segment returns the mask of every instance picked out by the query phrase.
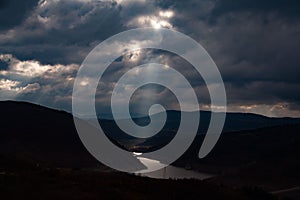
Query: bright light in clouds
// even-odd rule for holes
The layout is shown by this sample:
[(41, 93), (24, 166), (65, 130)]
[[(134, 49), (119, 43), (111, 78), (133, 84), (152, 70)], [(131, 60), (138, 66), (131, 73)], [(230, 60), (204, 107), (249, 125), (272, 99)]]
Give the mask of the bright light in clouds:
[(173, 27), (168, 21), (160, 19), (159, 17), (153, 16), (141, 16), (137, 18), (137, 22), (138, 23), (134, 22), (130, 24), (138, 24), (139, 26), (146, 27), (151, 27), (159, 29), (160, 28), (171, 28)]
[(9, 70), (0, 70), (0, 75), (18, 75), (24, 77), (32, 78), (42, 76), (45, 78), (51, 78), (54, 76), (52, 75), (61, 74), (69, 74), (76, 71), (79, 67), (79, 66), (75, 64), (65, 65), (58, 64), (56, 65), (44, 65), (39, 62), (34, 60), (22, 61), (21, 61), (9, 54), (0, 54), (0, 61), (2, 61), (6, 62), (9, 66)]
[[(73, 76), (78, 71), (79, 65), (75, 64), (63, 65), (59, 64), (53, 65), (44, 65), (39, 62), (34, 60), (30, 60), (22, 61), (16, 58), (10, 54), (0, 54), (0, 61), (7, 64), (7, 69), (0, 69), (0, 100), (15, 99), (20, 95), (25, 94), (29, 94), (36, 98), (38, 94), (42, 96), (49, 93), (53, 92), (57, 92), (60, 90), (64, 90), (64, 95), (69, 91), (73, 84)], [(54, 95), (52, 99), (57, 99)], [(32, 102), (36, 99), (32, 98)]]
[(171, 24), (165, 21), (159, 21), (151, 20), (151, 24), (154, 28), (158, 29), (163, 27), (167, 27), (170, 28), (173, 26)]
[(129, 57), (129, 61), (134, 62), (138, 61), (140, 57), (141, 51), (141, 49), (137, 49), (132, 51), (131, 50)]
[(163, 28), (167, 28), (172, 29), (173, 27), (173, 26), (168, 20), (174, 16), (175, 15), (173, 11), (169, 10), (165, 11), (160, 11), (155, 15), (145, 15), (139, 16), (135, 18), (128, 23), (129, 26), (138, 27), (152, 27), (158, 29)]
[[(74, 0), (72, 1), (87, 2), (111, 2), (109, 3), (114, 2), (116, 2), (118, 4), (123, 4), (135, 2), (143, 2), (143, 3), (147, 0)], [(54, 1), (59, 1), (57, 0), (51, 0)], [(71, 1), (69, 0), (63, 0), (66, 1)]]
[[(40, 85), (38, 83), (28, 84), (24, 87), (18, 86), (22, 83), (18, 81), (14, 81), (6, 79), (0, 79), (0, 91), (6, 92), (13, 92), (12, 94), (24, 93), (28, 93), (33, 92), (40, 89)], [(1, 95), (1, 92), (0, 93)]]
[(0, 90), (13, 90), (14, 88), (20, 84), (20, 82), (18, 81), (14, 81), (6, 79), (0, 79)]
[(40, 0), (38, 3), (39, 7), (43, 7), (47, 4), (47, 0)]
[(161, 17), (170, 18), (174, 16), (174, 12), (172, 11), (168, 11), (170, 10), (166, 11), (160, 11), (159, 14)]

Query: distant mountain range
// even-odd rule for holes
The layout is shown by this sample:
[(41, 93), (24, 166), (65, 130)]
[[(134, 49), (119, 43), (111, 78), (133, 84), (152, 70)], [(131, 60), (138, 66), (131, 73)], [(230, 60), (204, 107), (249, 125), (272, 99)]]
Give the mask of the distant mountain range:
[[(29, 103), (8, 101), (2, 101), (0, 105), (1, 114), (0, 115), (1, 124), (0, 143), (0, 155), (3, 154), (27, 158), (48, 164), (59, 166), (70, 166), (83, 167), (97, 166), (102, 165), (92, 157), (87, 151), (81, 142), (77, 134), (73, 121), (72, 115), (66, 112), (52, 109)], [(111, 141), (123, 148), (135, 150), (131, 148), (136, 145), (137, 149), (143, 151), (144, 146), (148, 150), (154, 150), (168, 143), (174, 136), (180, 120), (180, 112), (176, 111), (167, 111), (168, 119), (166, 124), (162, 131), (156, 135), (146, 140), (144, 139), (140, 140), (127, 135), (118, 128), (114, 121), (110, 120), (99, 120), (101, 125), (107, 134)], [(253, 130), (258, 128), (300, 123), (300, 119), (296, 118), (269, 118), (264, 116), (253, 114), (228, 113), (224, 129), (224, 132), (249, 130)], [(201, 111), (201, 119), (199, 133), (205, 132), (205, 129), (209, 123), (210, 112)], [(142, 124), (149, 122), (148, 117), (134, 119), (137, 123)]]
[[(167, 119), (165, 124), (162, 130), (154, 136), (148, 139), (136, 139), (126, 134), (122, 131), (120, 129), (113, 120), (108, 120), (100, 119), (99, 121), (102, 127), (108, 135), (107, 136), (116, 141), (122, 147), (126, 149), (131, 149), (136, 148), (136, 150), (144, 151), (144, 146), (146, 152), (151, 146), (151, 150), (157, 149), (167, 144), (175, 136), (180, 123), (181, 117), (181, 112), (179, 111), (169, 110), (171, 111), (167, 111)], [(249, 113), (226, 113), (226, 118), (223, 130), (223, 133), (244, 131), (283, 125), (296, 124), (300, 124), (300, 118), (290, 118), (286, 117), (282, 118), (278, 118), (268, 117), (261, 115)], [(211, 116), (211, 112), (207, 111), (200, 111), (200, 119), (198, 131), (198, 135), (205, 134), (207, 131), (210, 121)], [(142, 117), (138, 118), (133, 118), (133, 121), (140, 125), (146, 125), (150, 123), (150, 118), (148, 117)], [(151, 123), (157, 123), (160, 118), (159, 116), (163, 113), (159, 113), (152, 116), (153, 121)], [(218, 115), (219, 113), (215, 113)]]
[[(270, 118), (253, 114), (228, 113), (225, 125), (225, 130), (212, 152), (204, 159), (198, 159), (198, 152), (205, 134), (198, 134), (191, 146), (173, 165), (218, 175), (207, 182), (229, 185), (236, 187), (242, 187), (246, 185), (258, 186), (268, 191), (275, 191), (282, 188), (293, 188), (299, 185), (300, 175), (299, 171), (300, 165), (300, 123), (299, 119), (285, 118)], [(84, 168), (108, 169), (90, 155), (81, 142), (75, 128), (72, 115), (66, 112), (51, 109), (29, 103), (7, 101), (0, 103), (0, 119), (1, 123), (0, 142), (0, 172), (10, 169), (19, 171), (28, 170), (38, 167), (40, 169), (57, 168), (71, 168), (75, 169)], [(168, 143), (176, 132), (176, 128), (180, 119), (180, 112), (174, 111), (168, 111), (168, 120), (162, 131), (156, 135), (146, 140), (138, 140), (121, 133), (112, 120), (99, 120), (104, 130), (109, 132), (108, 137), (116, 144), (123, 148), (138, 151), (152, 151)], [(205, 130), (204, 125), (209, 123), (210, 112), (201, 112), (200, 132)], [(141, 124), (150, 122), (148, 117), (133, 119)], [(293, 195), (298, 199), (299, 194), (293, 191)], [(258, 192), (258, 196), (263, 195)]]
[[(228, 112), (226, 115), (226, 120), (224, 126), (223, 132), (227, 132), (236, 131), (256, 129), (259, 128), (275, 126), (285, 124), (293, 124), (300, 123), (300, 118), (282, 117), (269, 117), (257, 114), (249, 113), (241, 113)], [(200, 115), (200, 122), (199, 133), (205, 133), (209, 123), (211, 115), (211, 111), (199, 111)], [(181, 111), (172, 110), (168, 110), (167, 112), (169, 127), (171, 124), (175, 124), (180, 122)], [(137, 123), (142, 125), (150, 123), (150, 119), (148, 116), (144, 116), (136, 114), (133, 114), (133, 120)], [(98, 119), (104, 121), (111, 121), (112, 119), (111, 114), (108, 114), (103, 117)], [(162, 113), (158, 113), (153, 115), (154, 119), (159, 117)]]

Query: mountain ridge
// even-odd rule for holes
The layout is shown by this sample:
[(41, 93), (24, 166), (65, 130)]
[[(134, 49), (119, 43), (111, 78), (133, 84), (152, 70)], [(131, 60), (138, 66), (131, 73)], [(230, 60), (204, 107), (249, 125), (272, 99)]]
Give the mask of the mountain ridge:
[[(0, 102), (0, 108), (1, 112), (0, 119), (1, 123), (0, 144), (0, 151), (9, 154), (21, 154), (25, 157), (29, 154), (34, 154), (38, 151), (38, 155), (30, 155), (34, 159), (52, 163), (57, 163), (57, 165), (80, 165), (92, 166), (99, 165), (99, 162), (89, 154), (83, 145), (77, 133), (73, 120), (73, 116), (69, 113), (29, 103), (9, 101)], [(105, 120), (99, 120), (101, 126), (111, 141), (116, 144), (126, 149), (130, 149), (136, 145), (143, 146), (153, 145), (159, 147), (167, 144), (175, 136), (179, 121), (177, 117), (178, 111), (174, 116), (170, 111), (171, 119), (166, 124), (160, 133), (146, 140), (141, 140), (130, 136), (122, 132), (113, 121)], [(239, 124), (241, 120), (237, 117), (230, 120), (235, 124), (225, 123), (225, 132), (234, 132), (238, 127), (235, 123)], [(254, 118), (254, 125), (257, 121), (264, 127), (282, 125), (286, 124), (285, 120), (270, 124), (261, 123), (260, 119)], [(208, 117), (201, 119), (206, 119), (204, 125), (200, 123), (200, 132), (204, 130), (209, 123)], [(242, 124), (249, 123), (247, 120)], [(82, 159), (82, 163), (77, 162)]]

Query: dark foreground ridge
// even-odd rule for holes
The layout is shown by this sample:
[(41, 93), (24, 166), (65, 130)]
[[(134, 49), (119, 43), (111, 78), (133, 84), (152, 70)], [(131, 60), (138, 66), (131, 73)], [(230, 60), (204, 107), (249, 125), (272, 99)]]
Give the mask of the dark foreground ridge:
[[(104, 199), (110, 198), (117, 199), (205, 199), (278, 199), (267, 192), (272, 192), (279, 197), (286, 197), (297, 200), (299, 196), (299, 191), (285, 189), (299, 187), (300, 174), (298, 170), (300, 166), (300, 149), (299, 145), (300, 137), (300, 125), (294, 123), (251, 130), (224, 133), (215, 148), (207, 158), (199, 160), (197, 154), (204, 135), (198, 135), (191, 147), (174, 165), (192, 169), (196, 171), (214, 173), (216, 177), (205, 181), (189, 180), (154, 180), (116, 172), (105, 167), (91, 156), (82, 144), (75, 129), (72, 116), (68, 113), (47, 108), (28, 103), (16, 102), (0, 102), (1, 115), (0, 152), (0, 196), (4, 199)], [(138, 149), (154, 149), (162, 144), (157, 141), (163, 141), (165, 137), (155, 137), (134, 146)], [(108, 120), (104, 120), (108, 129), (113, 124)], [(117, 143), (131, 143), (130, 139), (124, 142), (113, 140)]]
[(22, 199), (35, 200), (39, 199), (48, 200), (58, 199), (79, 200), (114, 199), (193, 199), (197, 200), (201, 199), (220, 200), (228, 199), (233, 200), (276, 200), (277, 198), (270, 194), (256, 187), (250, 187), (234, 188), (218, 185), (197, 180), (162, 180), (139, 177), (123, 173), (115, 172), (107, 172), (99, 170), (83, 169), (75, 169), (61, 168), (59, 169), (38, 167), (24, 161), (8, 159), (1, 156), (1, 164), (4, 162), (7, 168), (2, 167), (0, 177), (0, 191), (1, 199)]

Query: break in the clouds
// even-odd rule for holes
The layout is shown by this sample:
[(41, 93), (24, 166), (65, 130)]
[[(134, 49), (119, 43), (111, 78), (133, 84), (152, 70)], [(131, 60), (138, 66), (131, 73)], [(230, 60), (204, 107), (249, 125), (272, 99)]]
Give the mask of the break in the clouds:
[(30, 60), (22, 61), (14, 57), (10, 54), (0, 54), (0, 61), (8, 66), (0, 71), (0, 95), (2, 100), (14, 99), (28, 101), (53, 107), (70, 110), (70, 102), (69, 104), (75, 74), (80, 66), (75, 64), (65, 65), (58, 64), (54, 65), (45, 65), (35, 60)]
[[(227, 93), (229, 111), (255, 112), (272, 116), (300, 116), (300, 69), (299, 65), (300, 61), (300, 3), (295, 0), (288, 1), (280, 0), (267, 1), (249, 0), (234, 1), (228, 0), (193, 0), (183, 1), (179, 0), (155, 1), (136, 0), (128, 1), (68, 0), (0, 1), (0, 87), (1, 99), (12, 99), (25, 100), (63, 109), (70, 110), (72, 86), (75, 75), (82, 61), (95, 46), (107, 38), (122, 31), (140, 27), (169, 28), (185, 33), (203, 45), (215, 61), (223, 77)], [(116, 61), (110, 69), (111, 77), (116, 77), (123, 73), (129, 63), (134, 64), (153, 61), (168, 65), (184, 72), (199, 95), (200, 108), (209, 109), (207, 91), (201, 79), (188, 67), (188, 63), (174, 55), (151, 51), (133, 52)], [(105, 94), (109, 94), (116, 80), (111, 78), (110, 82), (104, 85), (103, 90), (99, 92), (98, 99), (101, 109), (105, 110), (109, 104)], [(167, 91), (160, 89), (149, 89), (155, 97), (165, 99), (169, 95)], [(167, 104), (172, 108), (176, 108), (176, 101), (171, 100)], [(142, 93), (138, 92), (133, 100), (140, 101)]]

